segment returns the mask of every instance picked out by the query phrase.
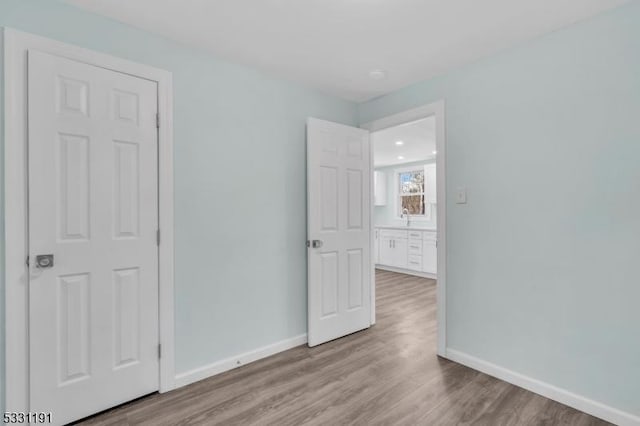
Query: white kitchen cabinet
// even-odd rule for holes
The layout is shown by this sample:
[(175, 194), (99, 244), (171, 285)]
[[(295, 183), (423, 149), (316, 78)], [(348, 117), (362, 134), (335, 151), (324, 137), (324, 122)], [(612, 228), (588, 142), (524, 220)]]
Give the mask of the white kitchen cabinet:
[(418, 231), (409, 231), (408, 248), (408, 254), (407, 269), (408, 269), (420, 272), (422, 271), (422, 232)]
[(400, 228), (376, 228), (375, 233), (376, 246), (375, 263), (384, 269), (385, 266), (395, 268), (391, 270), (401, 269), (406, 271), (401, 272), (434, 278), (437, 272), (437, 232), (433, 230), (424, 230)]
[(419, 255), (409, 255), (408, 258), (407, 265), (407, 269), (414, 271), (421, 272), (422, 272), (422, 257)]
[(393, 239), (385, 236), (381, 236), (379, 242), (379, 258), (378, 264), (390, 266), (393, 266), (394, 258), (395, 258), (393, 248)]
[(411, 255), (421, 256), (422, 254), (422, 239), (418, 239), (420, 240), (409, 240), (408, 247), (408, 254)]
[(391, 266), (399, 268), (407, 268), (408, 260), (408, 248), (407, 239), (393, 239), (393, 262)]
[(425, 231), (423, 236), (422, 249), (422, 271), (428, 273), (433, 274), (437, 274), (437, 236), (436, 232)]
[(387, 203), (386, 178), (385, 172), (379, 171), (374, 171), (374, 206), (385, 206)]
[(407, 238), (407, 231), (399, 230), (393, 230), (381, 229), (379, 235), (380, 235), (379, 256), (379, 264), (401, 268), (406, 268), (407, 264), (408, 249)]
[(436, 164), (426, 164), (425, 167), (425, 199), (427, 203), (432, 204), (437, 204), (437, 196), (436, 173)]

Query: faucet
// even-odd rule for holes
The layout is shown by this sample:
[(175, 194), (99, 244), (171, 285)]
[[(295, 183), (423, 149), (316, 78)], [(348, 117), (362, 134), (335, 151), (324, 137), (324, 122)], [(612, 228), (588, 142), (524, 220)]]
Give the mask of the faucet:
[(406, 217), (406, 226), (409, 227), (411, 223), (411, 221), (408, 209), (406, 208), (405, 207), (402, 211), (401, 217), (403, 218)]

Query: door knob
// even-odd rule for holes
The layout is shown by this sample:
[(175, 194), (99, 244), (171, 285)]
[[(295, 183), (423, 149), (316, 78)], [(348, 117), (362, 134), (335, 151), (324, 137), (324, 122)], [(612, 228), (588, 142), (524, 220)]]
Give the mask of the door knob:
[(323, 245), (323, 241), (321, 240), (312, 240), (311, 243), (311, 247), (314, 248), (321, 248)]
[(36, 267), (39, 268), (50, 268), (54, 266), (54, 255), (52, 254), (47, 254), (45, 255), (37, 255), (36, 258)]

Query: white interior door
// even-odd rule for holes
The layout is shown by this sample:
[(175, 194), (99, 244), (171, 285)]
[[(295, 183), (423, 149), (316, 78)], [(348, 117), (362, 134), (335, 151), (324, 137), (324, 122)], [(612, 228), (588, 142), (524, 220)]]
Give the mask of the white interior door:
[[(29, 151), (29, 236), (30, 270), (29, 294), (30, 412), (52, 412), (54, 424), (64, 424), (157, 390), (159, 385), (158, 316), (158, 251), (156, 234), (158, 226), (157, 137), (157, 83), (36, 51), (28, 51)], [(53, 255), (49, 258), (37, 258), (43, 255)]]
[(369, 131), (311, 118), (307, 122), (308, 212), (308, 238), (311, 244), (308, 250), (308, 345), (314, 346), (369, 327), (371, 318), (371, 236), (370, 219), (371, 173)]

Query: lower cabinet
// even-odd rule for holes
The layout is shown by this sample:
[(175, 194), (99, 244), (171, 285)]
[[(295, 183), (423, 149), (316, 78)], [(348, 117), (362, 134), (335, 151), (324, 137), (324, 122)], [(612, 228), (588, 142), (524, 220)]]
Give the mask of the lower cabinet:
[(392, 250), (393, 256), (393, 263), (390, 265), (400, 268), (406, 268), (408, 260), (407, 255), (407, 249), (408, 251), (407, 243), (407, 239), (398, 238), (392, 240), (392, 244), (393, 248)]
[(405, 269), (410, 273), (411, 271), (431, 274), (435, 275), (437, 272), (437, 236), (436, 231), (413, 230), (409, 231), (401, 229), (376, 229), (375, 234), (374, 253), (375, 263), (381, 266), (387, 266), (401, 269)]
[(422, 270), (422, 257), (419, 255), (410, 255), (408, 256), (407, 269), (409, 269), (414, 271), (421, 272)]
[(433, 274), (437, 274), (437, 244), (435, 239), (431, 240), (426, 240), (426, 238), (423, 242), (422, 265), (422, 271)]
[(406, 268), (407, 264), (408, 247), (407, 246), (407, 231), (403, 230), (383, 229), (379, 229), (379, 264), (401, 268)]
[(379, 258), (377, 263), (383, 265), (387, 265), (391, 266), (393, 262), (393, 257), (392, 240), (391, 238), (383, 237), (381, 235), (379, 242)]
[(378, 264), (402, 268), (406, 268), (407, 264), (407, 240), (400, 238), (394, 238), (391, 236), (385, 235), (383, 230), (379, 242), (379, 260)]

